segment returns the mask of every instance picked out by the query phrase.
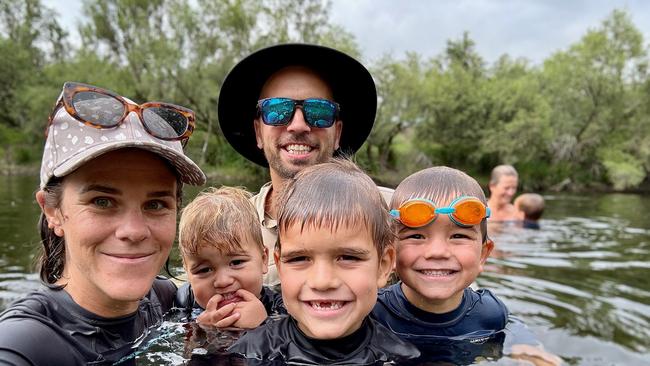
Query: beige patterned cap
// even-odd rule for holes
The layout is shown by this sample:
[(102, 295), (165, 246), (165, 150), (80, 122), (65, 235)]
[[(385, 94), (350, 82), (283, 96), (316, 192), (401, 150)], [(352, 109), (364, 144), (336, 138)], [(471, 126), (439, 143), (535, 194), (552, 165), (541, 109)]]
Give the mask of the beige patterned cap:
[(181, 142), (161, 140), (149, 134), (144, 128), (138, 117), (134, 112), (130, 113), (118, 127), (100, 129), (84, 125), (69, 115), (65, 108), (59, 108), (48, 129), (48, 135), (44, 149), (40, 175), (40, 188), (44, 188), (52, 177), (64, 177), (89, 161), (108, 152), (124, 148), (140, 148), (157, 154), (169, 161), (176, 170), (182, 182), (192, 185), (203, 185), (206, 180), (204, 173), (191, 159), (184, 154)]

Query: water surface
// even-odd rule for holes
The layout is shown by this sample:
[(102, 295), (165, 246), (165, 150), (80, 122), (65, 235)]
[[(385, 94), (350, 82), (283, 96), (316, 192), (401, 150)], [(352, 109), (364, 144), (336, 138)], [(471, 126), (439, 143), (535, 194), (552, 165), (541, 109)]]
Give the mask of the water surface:
[[(524, 229), (511, 225), (490, 227), (496, 247), (484, 273), (477, 280), (479, 286), (489, 288), (503, 300), (513, 314), (525, 322), (547, 350), (559, 356), (569, 365), (635, 365), (650, 364), (650, 222), (650, 196), (630, 194), (562, 194), (544, 196), (547, 201), (547, 209), (541, 222), (541, 230)], [(4, 309), (13, 300), (38, 287), (38, 276), (32, 272), (33, 257), (38, 246), (36, 226), (39, 211), (33, 195), (38, 183), (36, 178), (0, 176), (0, 309)], [(184, 319), (171, 319), (135, 359), (137, 365), (172, 364), (185, 364), (194, 351), (197, 362), (209, 349), (200, 345), (188, 354), (186, 343), (191, 325), (183, 325)], [(504, 357), (500, 360), (489, 359), (478, 363), (514, 364)], [(229, 357), (213, 359), (214, 364), (229, 364)], [(186, 196), (192, 196), (197, 190), (191, 190)], [(178, 270), (178, 258), (173, 261)], [(255, 190), (259, 185), (248, 184)]]

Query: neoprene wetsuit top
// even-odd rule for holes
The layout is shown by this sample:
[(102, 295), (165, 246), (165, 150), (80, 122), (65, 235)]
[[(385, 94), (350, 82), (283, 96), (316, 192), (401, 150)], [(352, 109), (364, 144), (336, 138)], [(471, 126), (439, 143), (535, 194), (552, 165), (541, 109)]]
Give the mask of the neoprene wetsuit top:
[(140, 302), (138, 310), (133, 314), (117, 318), (104, 318), (87, 311), (76, 303), (65, 290), (55, 290), (44, 286), (40, 290), (32, 292), (14, 303), (0, 315), (0, 365), (110, 365), (132, 353), (153, 327), (160, 325), (164, 314), (171, 308), (177, 287), (169, 280), (159, 277), (154, 282), (151, 290)]
[(419, 356), (419, 352), (416, 347), (407, 342), (402, 341), (386, 328), (369, 317), (364, 320), (360, 329), (343, 338), (331, 340), (320, 340), (307, 337), (298, 327), (294, 319), (289, 316), (283, 316), (269, 321), (257, 328), (247, 332), (227, 351), (238, 354), (246, 358), (249, 365), (268, 364), (279, 361), (286, 363), (317, 365), (373, 365), (391, 361), (411, 359)]
[(454, 364), (472, 364), (477, 357), (501, 357), (504, 338), (504, 330), (508, 321), (508, 309), (493, 293), (486, 289), (475, 291), (470, 288), (464, 290), (461, 304), (451, 312), (439, 314), (424, 311), (411, 304), (405, 296), (401, 287), (402, 281), (380, 290), (377, 303), (370, 315), (402, 339), (410, 342), (417, 346), (423, 355), (415, 362), (450, 362)]

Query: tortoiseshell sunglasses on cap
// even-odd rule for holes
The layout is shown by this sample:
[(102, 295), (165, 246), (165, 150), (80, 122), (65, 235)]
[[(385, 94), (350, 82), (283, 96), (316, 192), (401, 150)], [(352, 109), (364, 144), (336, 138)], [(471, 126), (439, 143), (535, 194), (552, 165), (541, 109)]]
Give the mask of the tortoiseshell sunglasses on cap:
[(65, 82), (63, 92), (49, 117), (46, 133), (59, 107), (63, 106), (69, 115), (85, 125), (100, 129), (105, 128), (112, 128), (120, 125), (130, 112), (135, 112), (138, 116), (146, 131), (151, 135), (162, 140), (179, 140), (185, 144), (195, 128), (195, 115), (192, 110), (173, 104), (157, 102), (149, 102), (139, 105), (128, 101), (119, 95), (108, 90), (85, 84), (73, 82)]

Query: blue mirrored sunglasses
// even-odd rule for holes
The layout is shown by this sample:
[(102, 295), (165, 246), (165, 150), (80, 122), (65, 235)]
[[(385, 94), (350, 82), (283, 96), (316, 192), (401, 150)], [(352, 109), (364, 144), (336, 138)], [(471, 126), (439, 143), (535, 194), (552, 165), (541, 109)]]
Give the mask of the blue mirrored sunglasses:
[(340, 108), (338, 104), (326, 99), (313, 98), (301, 100), (296, 100), (289, 98), (284, 98), (276, 97), (263, 99), (258, 101), (257, 106), (258, 112), (261, 117), (264, 124), (271, 126), (284, 126), (290, 123), (298, 106), (302, 108), (304, 117), (306, 122), (310, 127), (325, 128), (331, 127), (337, 120)]

